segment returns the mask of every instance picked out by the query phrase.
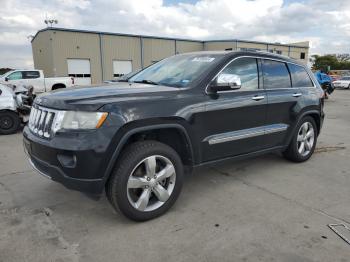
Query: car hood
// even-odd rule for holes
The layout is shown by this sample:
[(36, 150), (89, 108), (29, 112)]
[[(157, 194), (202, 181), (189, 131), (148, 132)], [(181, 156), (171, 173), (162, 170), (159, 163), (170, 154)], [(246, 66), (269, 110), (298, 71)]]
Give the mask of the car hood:
[(35, 104), (50, 108), (62, 110), (74, 110), (95, 111), (107, 104), (121, 102), (135, 101), (168, 98), (174, 95), (174, 92), (178, 92), (178, 88), (171, 87), (160, 85), (156, 85), (122, 82), (124, 83), (118, 83), (107, 85), (95, 86), (79, 87), (75, 87), (54, 91), (38, 96), (35, 101)]

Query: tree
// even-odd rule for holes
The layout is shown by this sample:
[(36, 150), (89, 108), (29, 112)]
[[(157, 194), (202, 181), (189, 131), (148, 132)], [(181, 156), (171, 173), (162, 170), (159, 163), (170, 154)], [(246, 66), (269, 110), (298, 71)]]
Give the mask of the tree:
[(316, 55), (311, 56), (314, 60), (313, 64), (312, 69), (317, 70), (321, 70), (327, 73), (329, 66), (331, 70), (350, 70), (350, 61), (346, 60), (338, 60), (336, 56), (334, 55), (326, 55), (322, 56)]
[(9, 71), (13, 69), (7, 68), (0, 68), (0, 75), (4, 74)]

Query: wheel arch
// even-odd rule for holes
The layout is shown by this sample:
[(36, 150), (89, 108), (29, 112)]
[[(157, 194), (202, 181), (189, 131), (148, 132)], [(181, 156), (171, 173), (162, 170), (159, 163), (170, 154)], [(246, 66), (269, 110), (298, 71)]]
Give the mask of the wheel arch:
[(290, 132), (285, 145), (288, 146), (290, 142), (293, 137), (293, 135), (296, 131), (297, 126), (304, 117), (309, 116), (313, 118), (316, 124), (317, 128), (317, 135), (319, 135), (321, 127), (321, 118), (320, 113), (318, 110), (314, 109), (313, 110), (309, 110), (305, 111), (299, 115), (293, 127), (292, 128), (291, 132)]
[[(158, 141), (166, 144), (173, 148), (179, 155), (184, 164), (185, 165), (192, 166), (194, 163), (194, 154), (192, 145), (190, 137), (185, 127), (180, 124), (176, 123), (169, 123), (165, 124), (157, 124), (133, 128), (128, 131), (122, 136), (113, 153), (108, 163), (103, 179), (106, 184), (112, 172), (114, 167), (118, 160), (122, 152), (126, 147), (137, 139), (141, 140), (143, 136), (154, 135), (158, 135), (158, 139), (154, 139)], [(179, 138), (181, 142), (185, 142), (185, 148), (181, 147), (181, 145), (175, 142), (179, 142)], [(165, 132), (170, 132), (171, 136), (164, 136)], [(170, 141), (166, 140), (171, 137)], [(184, 152), (180, 150), (185, 149)], [(176, 134), (175, 137), (172, 135)]]
[(52, 90), (58, 90), (56, 89), (66, 88), (66, 85), (62, 83), (56, 83), (52, 86)]

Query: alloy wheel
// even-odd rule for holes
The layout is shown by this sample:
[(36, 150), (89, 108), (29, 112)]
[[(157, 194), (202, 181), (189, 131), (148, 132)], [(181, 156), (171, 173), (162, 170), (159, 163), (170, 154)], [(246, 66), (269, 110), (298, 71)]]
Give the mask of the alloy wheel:
[(133, 170), (128, 178), (127, 187), (127, 196), (130, 204), (136, 209), (144, 212), (156, 210), (164, 204), (170, 197), (174, 190), (176, 179), (176, 174), (174, 165), (168, 158), (158, 155), (153, 155), (142, 160)]
[(314, 145), (315, 137), (315, 132), (313, 126), (310, 122), (306, 122), (302, 124), (298, 132), (297, 141), (297, 146), (299, 154), (303, 156), (307, 156), (311, 151)]

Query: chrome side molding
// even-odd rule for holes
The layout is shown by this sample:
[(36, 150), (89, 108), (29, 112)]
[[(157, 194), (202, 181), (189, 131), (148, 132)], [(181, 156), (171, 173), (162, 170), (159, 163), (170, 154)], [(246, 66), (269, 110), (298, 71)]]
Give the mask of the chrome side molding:
[(208, 142), (210, 146), (211, 145), (233, 141), (243, 139), (250, 138), (267, 134), (269, 134), (286, 131), (288, 129), (288, 125), (286, 124), (272, 124), (274, 125), (270, 125), (253, 128), (246, 129), (235, 131), (224, 133), (214, 135), (206, 137), (203, 141), (204, 142)]

